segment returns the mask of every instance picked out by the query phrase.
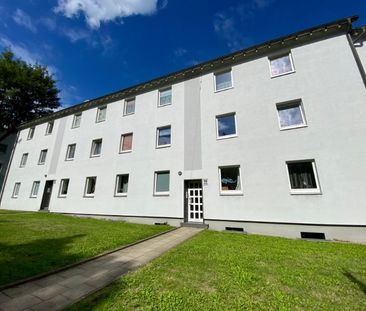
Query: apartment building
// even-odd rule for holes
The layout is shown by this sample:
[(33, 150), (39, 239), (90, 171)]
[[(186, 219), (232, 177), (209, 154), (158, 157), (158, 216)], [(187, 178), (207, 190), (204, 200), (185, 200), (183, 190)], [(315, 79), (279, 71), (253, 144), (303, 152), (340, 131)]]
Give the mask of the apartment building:
[(350, 17), (312, 28), (258, 45), (110, 94), (86, 102), (24, 124), (20, 128), (1, 203), (3, 209), (39, 211), (106, 217), (141, 223), (168, 223), (177, 227), (182, 223), (208, 225), (210, 229), (238, 231), (298, 238), (312, 238), (366, 242), (366, 198), (364, 194), (366, 170), (366, 121), (366, 100), (365, 79), (366, 49), (362, 43), (365, 38), (364, 28), (353, 28), (352, 24), (358, 17)]

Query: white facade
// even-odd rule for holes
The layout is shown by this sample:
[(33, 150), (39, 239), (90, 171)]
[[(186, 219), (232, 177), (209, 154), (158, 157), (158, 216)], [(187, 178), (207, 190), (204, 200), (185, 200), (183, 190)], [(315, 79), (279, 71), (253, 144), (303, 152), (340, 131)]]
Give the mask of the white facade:
[[(231, 61), (216, 70), (203, 70), (201, 74), (160, 85), (154, 89), (135, 93), (99, 106), (107, 107), (104, 122), (97, 105), (90, 108), (86, 105), (74, 110), (82, 113), (79, 127), (73, 128), (74, 117), (73, 110), (58, 118), (56, 112), (52, 133), (46, 135), (49, 120), (35, 124), (34, 138), (28, 140), (29, 126), (25, 126), (20, 132), (0, 208), (36, 211), (40, 209), (46, 181), (53, 185), (50, 201), (46, 208), (51, 212), (118, 217), (132, 221), (152, 223), (167, 222), (173, 225), (191, 221), (203, 222), (214, 229), (242, 229), (247, 232), (294, 237), (301, 237), (300, 232), (325, 233), (325, 238), (366, 242), (365, 177), (366, 90), (363, 77), (347, 32), (334, 30), (332, 34), (317, 35), (317, 40), (309, 39), (262, 52), (241, 61)], [(315, 188), (295, 189), (289, 178), (291, 163), (304, 160), (313, 168)], [(302, 124), (280, 128), (279, 109), (288, 107), (288, 103), (295, 103), (294, 109), (301, 112)], [(270, 60), (288, 54), (293, 65), (288, 74), (271, 77)], [(221, 116), (230, 116), (230, 121), (235, 120), (235, 133), (221, 137), (217, 127)], [(156, 172), (170, 172), (169, 191), (156, 193)], [(225, 176), (227, 167), (239, 168), (240, 177), (236, 180), (235, 189), (229, 192), (223, 182), (233, 182)], [(157, 147), (157, 128), (171, 128), (171, 144)], [(128, 188), (115, 195), (116, 179), (118, 174), (128, 174)], [(121, 135), (133, 133), (131, 152), (120, 152)], [(217, 73), (231, 72), (231, 84), (219, 91)], [(159, 105), (159, 91), (171, 86), (172, 100)], [(96, 177), (95, 193), (91, 195), (86, 194), (86, 177)], [(197, 211), (203, 206), (203, 219), (190, 216), (188, 201), (194, 204)], [(135, 111), (126, 115), (126, 100), (135, 97)], [(61, 179), (69, 179), (67, 195), (60, 194)], [(194, 180), (198, 189), (202, 187), (202, 200), (199, 190), (187, 190), (189, 180)], [(102, 139), (100, 156), (90, 156), (99, 153), (99, 147), (92, 149), (92, 141)], [(76, 144), (74, 158), (67, 157), (68, 145)], [(45, 164), (39, 164), (41, 150), (47, 150)], [(22, 155), (28, 153), (27, 163), (21, 167)], [(19, 193), (14, 197), (14, 186), (20, 182)], [(37, 185), (40, 181), (38, 193), (34, 193)]]

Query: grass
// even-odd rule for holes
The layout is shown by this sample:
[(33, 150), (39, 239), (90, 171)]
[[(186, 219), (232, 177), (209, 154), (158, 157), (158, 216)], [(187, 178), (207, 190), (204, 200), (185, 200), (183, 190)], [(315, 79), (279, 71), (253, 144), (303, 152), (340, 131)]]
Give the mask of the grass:
[(0, 210), (0, 286), (12, 282), (68, 265), (104, 252), (136, 241), (169, 229), (169, 226), (154, 226), (134, 224), (117, 221), (100, 220), (88, 218), (82, 218), (45, 213), (19, 212)]
[(71, 307), (71, 310), (234, 310), (366, 310), (366, 245), (316, 242), (250, 235), (205, 231), (142, 268), (121, 278), (110, 286), (100, 291)]

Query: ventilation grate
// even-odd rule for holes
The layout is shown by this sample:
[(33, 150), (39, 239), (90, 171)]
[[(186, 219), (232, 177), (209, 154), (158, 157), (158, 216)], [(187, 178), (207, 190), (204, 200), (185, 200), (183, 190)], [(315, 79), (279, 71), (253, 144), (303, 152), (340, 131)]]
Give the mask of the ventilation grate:
[(325, 240), (325, 235), (324, 233), (314, 232), (300, 232), (301, 234), (301, 238), (306, 239), (312, 239)]
[(225, 227), (226, 232), (227, 231), (238, 232), (244, 232), (244, 228), (236, 227)]

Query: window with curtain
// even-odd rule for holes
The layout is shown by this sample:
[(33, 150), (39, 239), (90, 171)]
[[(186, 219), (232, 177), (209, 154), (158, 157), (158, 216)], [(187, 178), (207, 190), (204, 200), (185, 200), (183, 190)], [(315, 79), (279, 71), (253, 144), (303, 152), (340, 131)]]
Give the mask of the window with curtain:
[(129, 175), (127, 174), (121, 174), (116, 176), (116, 186), (115, 195), (127, 195), (128, 189)]
[(221, 192), (241, 192), (242, 190), (241, 183), (240, 170), (240, 166), (230, 166), (226, 167), (221, 167), (220, 170), (220, 174)]
[(31, 197), (35, 198), (36, 197), (37, 197), (39, 189), (40, 183), (40, 181), (34, 181), (32, 187), (31, 193)]
[(122, 114), (127, 115), (134, 114), (135, 112), (135, 98), (130, 98), (132, 99), (126, 99), (124, 103), (124, 113)]
[(124, 134), (121, 136), (120, 151), (121, 152), (127, 152), (132, 151), (132, 145), (133, 137), (133, 133), (127, 133), (129, 134)]
[(96, 122), (102, 122), (106, 120), (106, 114), (107, 108), (105, 105), (104, 107), (100, 107), (97, 109), (97, 113)]
[(171, 126), (164, 126), (166, 127), (161, 127), (157, 129), (157, 147), (171, 146)]
[(306, 161), (288, 162), (287, 164), (288, 172), (290, 181), (291, 189), (318, 189), (318, 187), (315, 172), (315, 168), (314, 161)]
[(222, 71), (214, 74), (215, 80), (215, 91), (218, 91), (230, 88), (232, 87), (232, 73), (231, 69), (230, 69), (226, 71)]
[(69, 146), (68, 144), (66, 156), (66, 160), (73, 160), (75, 155), (76, 145), (77, 144), (70, 144)]
[(157, 194), (169, 194), (170, 188), (170, 171), (162, 171), (158, 172), (155, 172), (155, 184), (154, 193)]
[(91, 153), (91, 157), (96, 157), (101, 155), (102, 143), (102, 139), (95, 139), (97, 140), (93, 140), (92, 143)]
[(159, 90), (159, 106), (163, 106), (170, 105), (172, 102), (172, 88), (170, 87), (165, 89)]
[(283, 55), (279, 57), (274, 58), (270, 58), (270, 61), (271, 77), (274, 77), (294, 72), (294, 70), (292, 58), (290, 52), (289, 54)]
[(82, 114), (80, 113), (76, 114), (75, 114), (73, 119), (72, 128), (76, 128), (80, 127), (81, 123), (81, 120)]

